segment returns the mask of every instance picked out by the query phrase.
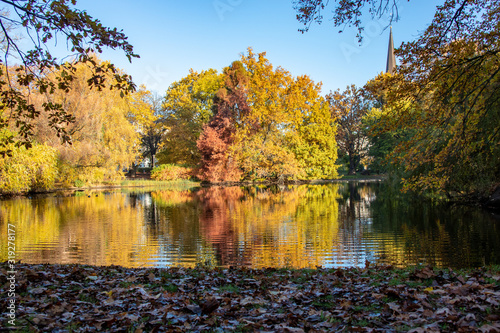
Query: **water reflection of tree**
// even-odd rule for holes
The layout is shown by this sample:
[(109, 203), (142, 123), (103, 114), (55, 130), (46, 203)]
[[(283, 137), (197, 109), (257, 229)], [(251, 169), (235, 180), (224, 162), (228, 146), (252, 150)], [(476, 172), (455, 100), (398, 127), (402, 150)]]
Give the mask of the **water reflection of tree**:
[(215, 246), (219, 265), (250, 265), (256, 267), (276, 266), (303, 267), (312, 267), (323, 264), (325, 251), (331, 248), (336, 240), (337, 226), (337, 189), (330, 186), (284, 186), (240, 188), (210, 188), (199, 191), (197, 195), (203, 206), (203, 212), (200, 216), (200, 223), (204, 238)]
[[(500, 226), (495, 218), (480, 210), (467, 207), (439, 205), (404, 196), (383, 184), (360, 184), (356, 187), (345, 184), (294, 186), (209, 188), (181, 191), (162, 190), (149, 193), (91, 192), (67, 197), (58, 196), (31, 199), (22, 198), (0, 201), (0, 232), (7, 235), (7, 223), (15, 222), (17, 233), (16, 242), (19, 258), (26, 262), (86, 263), (100, 265), (117, 264), (127, 266), (150, 265), (192, 265), (207, 261), (219, 265), (232, 265), (310, 267), (317, 265), (363, 265), (365, 260), (404, 265), (425, 262), (440, 266), (458, 267), (500, 263)], [(7, 242), (0, 242), (0, 259), (6, 259)]]
[[(16, 223), (16, 246), (19, 257), (22, 261), (30, 263), (83, 263), (101, 265), (115, 265), (134, 266), (152, 256), (153, 249), (147, 246), (147, 241), (142, 230), (143, 220), (136, 214), (137, 210), (132, 208), (126, 196), (119, 193), (97, 193), (89, 192), (67, 197), (62, 196), (39, 198), (31, 200), (25, 199), (4, 201), (0, 203), (0, 212), (1, 218), (0, 229), (5, 229), (7, 223)], [(145, 244), (140, 248), (136, 244)]]
[(217, 265), (248, 265), (247, 259), (251, 257), (251, 249), (240, 243), (238, 238), (237, 231), (234, 227), (233, 222), (236, 217), (236, 205), (243, 199), (244, 193), (240, 187), (231, 187), (227, 188), (217, 187), (205, 188), (197, 192), (197, 199), (201, 204), (201, 211), (199, 216), (200, 226), (204, 240), (208, 242), (214, 247)]
[(49, 198), (37, 200), (5, 201), (0, 206), (1, 222), (0, 227), (6, 234), (6, 223), (16, 221), (19, 233), (18, 246), (27, 262), (82, 263), (101, 265), (116, 264), (126, 266), (151, 265), (193, 265), (197, 262), (209, 260), (216, 264), (230, 265), (279, 266), (301, 267), (322, 264), (325, 249), (331, 249), (336, 238), (338, 209), (336, 200), (337, 189), (325, 186), (306, 186), (292, 187), (282, 186), (269, 188), (255, 187), (244, 189), (236, 187), (228, 188), (207, 188), (196, 191), (155, 191), (151, 193), (91, 193), (63, 198)]
[(379, 242), (379, 252), (387, 254), (383, 261), (403, 266), (424, 263), (442, 267), (471, 267), (500, 262), (500, 229), (496, 220), (487, 212), (475, 207), (459, 206), (448, 204), (441, 204), (397, 192), (383, 183), (377, 191), (377, 198), (373, 203), (373, 229), (374, 237), (392, 241)]
[(204, 246), (200, 241), (200, 230), (199, 217), (201, 209), (196, 199), (196, 191), (190, 190), (179, 191), (175, 190), (159, 190), (151, 193), (151, 197), (153, 202), (149, 210), (151, 211), (146, 220), (147, 233), (149, 238), (154, 239), (156, 246), (158, 246), (158, 260), (160, 265), (170, 266), (174, 265), (193, 266), (198, 262), (203, 260), (211, 251)]
[(348, 182), (339, 188), (340, 195), (342, 199), (339, 205), (339, 247), (336, 251), (337, 263), (343, 265), (353, 265), (358, 266), (364, 264), (366, 260), (373, 261), (374, 259), (373, 254), (370, 248), (364, 248), (365, 241), (365, 233), (370, 232), (371, 224), (371, 203), (375, 197), (375, 192), (373, 184), (353, 182)]

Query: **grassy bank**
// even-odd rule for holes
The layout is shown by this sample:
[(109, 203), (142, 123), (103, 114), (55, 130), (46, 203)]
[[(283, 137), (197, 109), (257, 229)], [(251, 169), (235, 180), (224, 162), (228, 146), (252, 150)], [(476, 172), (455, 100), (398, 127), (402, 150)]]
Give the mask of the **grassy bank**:
[[(410, 331), (417, 332), (498, 331), (500, 327), (500, 269), (496, 267), (456, 272), (423, 267), (400, 270), (385, 266), (361, 269), (313, 269), (293, 270), (272, 268), (256, 270), (243, 268), (213, 269), (206, 268), (130, 269), (115, 266), (105, 267), (70, 265), (30, 265), (18, 263), (14, 265), (16, 286), (16, 330), (26, 332), (81, 332), (85, 331), (134, 332), (246, 332), (262, 331), (283, 332), (379, 331), (387, 332)], [(6, 279), (11, 269), (5, 262), (0, 271), (2, 278), (2, 309), (7, 309), (9, 284)], [(7, 313), (2, 313), (2, 327), (8, 327)]]
[(110, 181), (94, 184), (78, 187), (69, 187), (59, 184), (53, 189), (50, 191), (76, 190), (93, 189), (121, 188), (148, 187), (153, 187), (167, 189), (184, 190), (200, 186), (200, 183), (198, 182), (187, 180), (163, 181), (140, 179), (135, 180), (125, 179), (127, 180)]
[(162, 181), (155, 180), (123, 180), (116, 185), (123, 187), (158, 187), (167, 188), (184, 189), (188, 189), (194, 187), (198, 187), (200, 183), (195, 181), (187, 180)]

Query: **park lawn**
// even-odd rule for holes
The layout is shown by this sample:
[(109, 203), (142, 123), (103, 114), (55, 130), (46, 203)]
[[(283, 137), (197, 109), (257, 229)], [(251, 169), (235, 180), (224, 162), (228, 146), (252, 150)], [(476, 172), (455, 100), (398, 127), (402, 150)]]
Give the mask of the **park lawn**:
[[(385, 266), (358, 268), (326, 269), (285, 269), (211, 268), (207, 267), (185, 268), (127, 268), (116, 266), (101, 267), (80, 265), (35, 265), (15, 263), (15, 332), (214, 332), (330, 332), (334, 331), (381, 332), (498, 332), (500, 328), (500, 267), (491, 267), (460, 271), (434, 269), (430, 267), (416, 267), (401, 269)], [(2, 263), (0, 267), (2, 297), (0, 301), (3, 310), (7, 309), (10, 271), (9, 263)], [(8, 327), (8, 312), (2, 312), (1, 327)]]

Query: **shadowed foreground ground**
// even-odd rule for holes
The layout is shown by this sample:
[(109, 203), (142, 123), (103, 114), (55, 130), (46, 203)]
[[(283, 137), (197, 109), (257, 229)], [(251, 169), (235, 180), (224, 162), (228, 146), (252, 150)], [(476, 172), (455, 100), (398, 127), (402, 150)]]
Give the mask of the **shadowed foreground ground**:
[[(260, 332), (329, 332), (333, 331), (380, 332), (500, 332), (500, 267), (457, 272), (424, 267), (399, 270), (388, 266), (360, 269), (319, 269), (311, 270), (265, 269), (257, 270), (242, 268), (212, 269), (208, 268), (130, 269), (115, 266), (101, 267), (74, 265), (31, 265), (18, 263), (14, 265), (16, 294), (15, 327), (9, 326), (9, 311), (2, 313), (0, 330), (16, 330), (26, 332)], [(1, 284), (1, 307), (4, 311), (9, 304), (10, 266), (4, 262), (0, 268)]]

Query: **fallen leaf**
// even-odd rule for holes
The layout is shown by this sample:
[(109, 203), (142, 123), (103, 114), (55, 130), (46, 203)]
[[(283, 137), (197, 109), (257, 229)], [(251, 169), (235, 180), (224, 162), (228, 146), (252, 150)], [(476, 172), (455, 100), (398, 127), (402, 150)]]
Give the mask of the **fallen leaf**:
[(193, 313), (196, 314), (200, 315), (202, 312), (202, 310), (200, 306), (196, 305), (187, 305), (186, 308), (187, 309)]
[(240, 301), (240, 305), (245, 306), (249, 304), (253, 304), (254, 299), (251, 297), (248, 297), (244, 298), (244, 299)]
[(124, 317), (128, 319), (129, 319), (133, 322), (135, 322), (140, 319), (140, 316), (131, 314), (128, 314)]
[(30, 290), (29, 293), (35, 295), (39, 295), (45, 293), (45, 291), (48, 289), (41, 287), (37, 288), (35, 288)]
[(490, 297), (486, 299), (486, 303), (487, 302), (495, 306), (498, 306), (499, 304), (499, 302), (491, 297)]
[(401, 312), (401, 308), (400, 307), (397, 303), (393, 302), (389, 303), (387, 303), (387, 306), (392, 310), (395, 312), (399, 313)]
[(417, 270), (412, 274), (412, 276), (415, 280), (415, 278), (420, 279), (428, 279), (436, 277), (436, 275), (431, 267), (424, 267), (423, 269)]
[(436, 316), (448, 316), (452, 314), (452, 311), (450, 309), (446, 308), (441, 308), (435, 311), (435, 313)]
[(217, 299), (213, 298), (209, 298), (211, 299), (208, 299), (202, 303), (201, 308), (202, 314), (204, 314), (206, 315), (211, 313), (217, 309), (219, 307), (220, 303)]
[(493, 324), (488, 324), (484, 325), (479, 328), (480, 332), (489, 333), (496, 333), (500, 332), (500, 323), (491, 323)]

